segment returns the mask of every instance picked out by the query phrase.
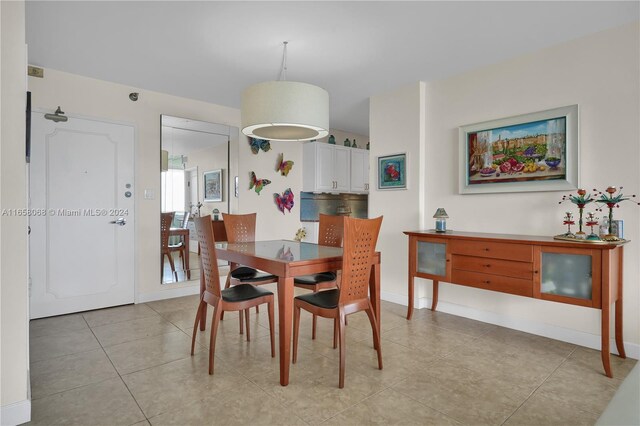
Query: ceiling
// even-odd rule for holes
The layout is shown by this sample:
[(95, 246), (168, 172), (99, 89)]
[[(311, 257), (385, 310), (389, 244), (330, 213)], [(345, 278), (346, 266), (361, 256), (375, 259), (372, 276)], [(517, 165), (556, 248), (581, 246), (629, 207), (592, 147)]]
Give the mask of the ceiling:
[(282, 41), (289, 40), (287, 80), (317, 84), (330, 92), (331, 128), (368, 135), (369, 97), (412, 82), (441, 79), (568, 40), (640, 19), (640, 2), (518, 2), (237, 2), (163, 2), (27, 1), (26, 10), (29, 63), (132, 86), (239, 108), (242, 89), (253, 83), (278, 79), (282, 58)]

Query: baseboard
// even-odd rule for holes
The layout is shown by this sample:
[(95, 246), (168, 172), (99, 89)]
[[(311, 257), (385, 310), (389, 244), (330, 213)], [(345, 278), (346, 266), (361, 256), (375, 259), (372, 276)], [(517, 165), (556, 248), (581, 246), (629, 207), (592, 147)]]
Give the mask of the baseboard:
[[(200, 290), (199, 284), (197, 285), (182, 286), (161, 291), (146, 293), (138, 294), (136, 298), (136, 303), (144, 303), (154, 301), (174, 298), (198, 294)], [(171, 287), (171, 284), (167, 285)]]
[[(521, 331), (598, 350), (601, 348), (601, 336), (553, 325), (515, 318), (443, 301), (439, 301), (437, 307), (438, 311)], [(407, 306), (408, 302), (407, 296), (393, 293), (381, 292), (381, 299), (390, 302)], [(624, 342), (625, 350), (627, 357), (635, 359), (640, 359), (640, 344)], [(431, 308), (431, 298), (418, 298), (414, 303), (414, 309)], [(613, 338), (610, 344), (612, 353), (617, 354), (617, 349)]]
[(31, 419), (31, 401), (28, 399), (21, 401), (3, 406), (0, 406), (0, 426), (13, 426), (29, 422)]
[[(199, 293), (200, 286), (198, 280), (191, 280), (194, 282), (187, 285), (185, 283), (171, 284), (166, 284), (169, 289), (155, 292), (137, 294), (136, 298), (136, 303), (143, 303), (186, 296), (197, 294)], [(227, 275), (221, 275), (220, 280), (222, 285), (226, 281)]]

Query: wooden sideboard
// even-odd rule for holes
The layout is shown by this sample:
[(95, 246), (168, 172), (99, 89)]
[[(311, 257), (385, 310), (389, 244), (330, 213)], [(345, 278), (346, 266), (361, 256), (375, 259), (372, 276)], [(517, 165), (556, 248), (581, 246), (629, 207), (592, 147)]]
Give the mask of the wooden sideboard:
[(610, 305), (615, 302), (615, 342), (621, 359), (626, 357), (623, 342), (623, 246), (619, 244), (598, 244), (555, 240), (551, 237), (524, 236), (518, 235), (460, 232), (440, 233), (431, 230), (427, 231), (404, 231), (409, 238), (408, 319), (412, 318), (414, 294), (414, 277), (433, 280), (432, 310), (437, 309), (439, 281), (499, 292), (599, 309), (603, 312), (601, 318), (602, 361), (607, 377), (613, 377), (610, 362)]

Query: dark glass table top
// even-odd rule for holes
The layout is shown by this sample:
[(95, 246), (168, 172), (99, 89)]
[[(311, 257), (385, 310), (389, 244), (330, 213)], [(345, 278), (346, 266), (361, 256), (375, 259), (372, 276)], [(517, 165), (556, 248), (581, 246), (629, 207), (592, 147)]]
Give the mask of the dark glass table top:
[(282, 262), (292, 262), (334, 258), (342, 256), (343, 249), (334, 247), (317, 245), (317, 244), (285, 240), (273, 240), (269, 241), (261, 241), (242, 243), (238, 243), (216, 242), (216, 248), (221, 251), (237, 252), (259, 258)]

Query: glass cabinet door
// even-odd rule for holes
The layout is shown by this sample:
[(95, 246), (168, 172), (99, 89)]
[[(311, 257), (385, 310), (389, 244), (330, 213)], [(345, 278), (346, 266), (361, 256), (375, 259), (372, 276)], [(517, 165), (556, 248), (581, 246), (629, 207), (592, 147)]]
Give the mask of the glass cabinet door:
[(599, 298), (599, 287), (601, 282), (599, 274), (600, 268), (600, 257), (598, 252), (590, 250), (583, 250), (555, 248), (543, 248), (540, 254), (540, 278), (539, 289), (541, 298), (586, 306), (592, 306)]
[(447, 277), (447, 247), (446, 243), (433, 242), (427, 241), (417, 241), (417, 272), (423, 274), (442, 277)]

